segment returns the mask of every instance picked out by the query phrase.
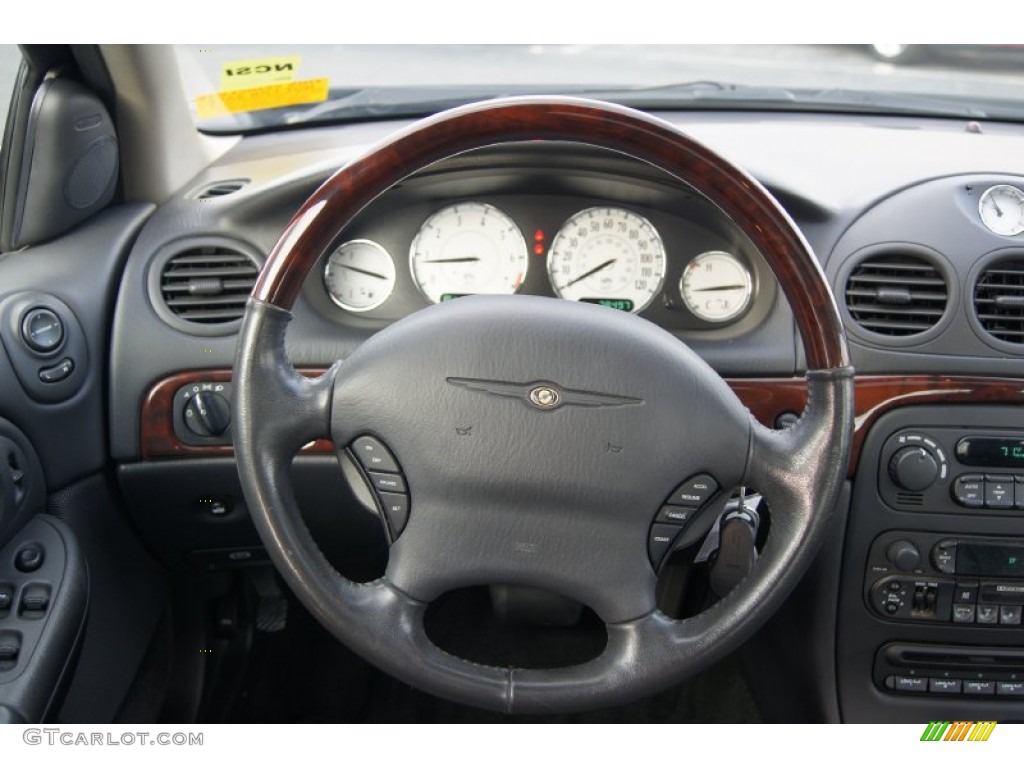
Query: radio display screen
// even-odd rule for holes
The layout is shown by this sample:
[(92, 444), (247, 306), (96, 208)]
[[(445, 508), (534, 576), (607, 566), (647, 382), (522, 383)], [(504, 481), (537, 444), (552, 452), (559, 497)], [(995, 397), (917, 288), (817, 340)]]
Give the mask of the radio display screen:
[(956, 448), (956, 457), (963, 464), (969, 466), (1011, 468), (1024, 468), (1024, 440), (1016, 438), (980, 437), (965, 437), (958, 442)]
[(984, 543), (972, 544), (961, 542), (957, 547), (956, 574), (1001, 577), (1024, 577), (1024, 547), (1020, 546), (1000, 545)]

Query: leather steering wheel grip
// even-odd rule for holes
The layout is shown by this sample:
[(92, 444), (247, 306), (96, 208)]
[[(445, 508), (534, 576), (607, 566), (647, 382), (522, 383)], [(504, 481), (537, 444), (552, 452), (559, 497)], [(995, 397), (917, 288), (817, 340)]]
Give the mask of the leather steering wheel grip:
[[(758, 183), (670, 125), (633, 110), (591, 101), (549, 98), (500, 100), (460, 108), (420, 121), (334, 174), (300, 209), (273, 251), (250, 300), (240, 334), (235, 370), (234, 444), (243, 488), (256, 528), (288, 585), (323, 625), (355, 651), (392, 674), (433, 693), (477, 706), (514, 712), (545, 712), (606, 706), (648, 694), (680, 680), (727, 654), (753, 633), (784, 600), (808, 566), (824, 536), (845, 473), (853, 428), (853, 377), (840, 318), (821, 270), (795, 225)], [(402, 329), (418, 322), (441, 323), (455, 308), (432, 307), (379, 333), (349, 360), (312, 381), (297, 374), (285, 355), (283, 341), (293, 303), (309, 271), (361, 209), (395, 183), (435, 161), (492, 143), (533, 140), (582, 141), (649, 161), (697, 190), (734, 219), (764, 256), (792, 305), (808, 359), (808, 405), (797, 426), (781, 432), (767, 430), (746, 413), (738, 420), (726, 385), (682, 344), (631, 315), (617, 319), (627, 342), (636, 337), (656, 356), (675, 347), (685, 351), (676, 362), (694, 371), (680, 380), (728, 414), (747, 447), (745, 467), (732, 478), (757, 488), (771, 501), (772, 529), (754, 573), (711, 609), (677, 622), (653, 610), (607, 622), (608, 642), (603, 654), (584, 664), (551, 670), (523, 670), (482, 666), (449, 655), (429, 642), (422, 623), (429, 597), (395, 584), (405, 572), (390, 567), (384, 578), (366, 585), (348, 582), (327, 563), (299, 517), (287, 469), (296, 450), (309, 439), (339, 435), (337, 421), (360, 411), (345, 396), (344, 382), (393, 349), (402, 349)], [(563, 314), (571, 322), (614, 317), (605, 310), (575, 306)], [(467, 316), (490, 311), (491, 304), (466, 299), (453, 303)], [(371, 346), (378, 358), (359, 355)], [(416, 535), (411, 524), (403, 537)]]

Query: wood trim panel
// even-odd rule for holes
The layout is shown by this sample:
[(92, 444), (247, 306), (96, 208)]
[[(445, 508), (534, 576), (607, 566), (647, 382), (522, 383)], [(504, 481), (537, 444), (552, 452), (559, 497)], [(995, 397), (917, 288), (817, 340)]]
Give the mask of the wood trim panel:
[[(175, 393), (182, 387), (199, 382), (225, 382), (231, 380), (231, 371), (227, 369), (214, 369), (182, 372), (163, 379), (153, 385), (143, 400), (140, 423), (140, 451), (143, 459), (233, 456), (233, 446), (197, 446), (183, 443), (174, 432), (172, 411)], [(332, 453), (335, 446), (328, 440), (317, 440), (304, 448), (302, 453)], [(304, 375), (312, 377), (320, 375), (324, 369), (299, 369)]]
[[(878, 417), (895, 408), (911, 405), (938, 404), (1024, 404), (1024, 379), (945, 376), (857, 376), (855, 382), (855, 432), (849, 470), (851, 477), (855, 470), (865, 436)], [(191, 446), (183, 444), (174, 433), (171, 409), (175, 392), (181, 387), (200, 381), (221, 382), (230, 380), (231, 372), (226, 369), (181, 372), (158, 381), (150, 390), (143, 402), (140, 431), (140, 446), (143, 459), (226, 456), (234, 455), (231, 446)], [(761, 423), (772, 427), (779, 415), (789, 412), (801, 413), (806, 403), (806, 384), (802, 378), (777, 379), (731, 379), (728, 383), (751, 412)], [(335, 449), (329, 440), (319, 440), (304, 449), (303, 453), (328, 453)], [(303, 375), (318, 376), (324, 369), (301, 369)]]

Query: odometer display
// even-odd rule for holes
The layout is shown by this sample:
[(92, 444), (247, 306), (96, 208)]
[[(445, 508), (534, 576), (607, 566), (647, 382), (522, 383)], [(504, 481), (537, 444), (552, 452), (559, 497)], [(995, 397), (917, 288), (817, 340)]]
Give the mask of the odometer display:
[(620, 208), (596, 207), (581, 211), (564, 223), (552, 242), (547, 263), (548, 274), (554, 293), (564, 299), (599, 304), (637, 313), (646, 308), (661, 289), (664, 281), (666, 258), (661, 236), (650, 222), (639, 214)]
[(632, 301), (628, 299), (602, 298), (584, 298), (579, 300), (584, 303), (591, 303), (622, 311), (633, 312), (634, 305)]

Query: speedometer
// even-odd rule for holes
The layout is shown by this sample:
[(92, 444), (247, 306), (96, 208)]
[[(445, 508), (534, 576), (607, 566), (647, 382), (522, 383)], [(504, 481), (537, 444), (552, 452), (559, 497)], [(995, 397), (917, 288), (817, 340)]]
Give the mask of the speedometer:
[(432, 215), (422, 224), (410, 247), (410, 267), (414, 281), (426, 298), (436, 303), (471, 294), (514, 294), (524, 281), (528, 266), (528, 249), (523, 235), (513, 220), (505, 213), (492, 205), (478, 202), (465, 202), (443, 208)]
[(662, 287), (665, 275), (666, 255), (660, 235), (651, 223), (641, 215), (621, 208), (595, 207), (581, 211), (570, 218), (560, 229), (552, 242), (547, 264), (548, 273), (554, 292), (561, 298), (598, 304), (637, 313), (647, 307)]

